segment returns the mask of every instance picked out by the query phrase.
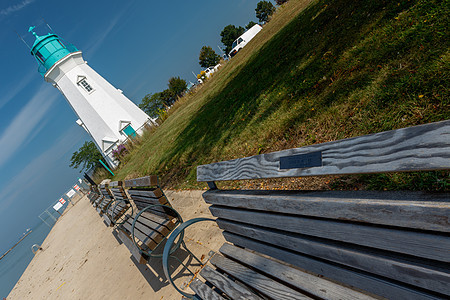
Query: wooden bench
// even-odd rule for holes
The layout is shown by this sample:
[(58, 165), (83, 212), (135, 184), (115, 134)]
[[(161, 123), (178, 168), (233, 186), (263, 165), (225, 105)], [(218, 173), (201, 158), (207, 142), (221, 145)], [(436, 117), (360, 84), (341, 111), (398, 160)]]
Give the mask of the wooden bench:
[[(208, 183), (210, 189), (203, 194), (227, 242), (210, 261), (216, 270), (206, 265), (200, 273), (205, 282), (195, 278), (190, 286), (201, 299), (258, 299), (262, 298), (285, 299), (325, 298), (330, 299), (364, 299), (372, 297), (394, 299), (450, 299), (450, 197), (448, 192), (436, 193), (405, 191), (294, 191), (260, 190), (222, 190), (217, 188), (215, 181), (369, 173), (441, 170), (450, 170), (450, 120), (282, 151), (199, 166), (197, 170), (197, 180)], [(164, 270), (168, 269), (167, 258), (163, 257)], [(168, 240), (167, 247), (172, 243), (173, 234)], [(180, 291), (186, 296), (192, 298), (188, 292)]]
[[(127, 190), (130, 200), (134, 206), (131, 214), (127, 214), (122, 224), (117, 227), (118, 231), (118, 237), (129, 250), (135, 259), (140, 263), (145, 264), (152, 257), (162, 257), (162, 251), (157, 253), (158, 246), (163, 243), (175, 227), (183, 222), (181, 217), (171, 206), (159, 185), (157, 176), (148, 176), (124, 181), (124, 186)], [(181, 240), (172, 248), (172, 253), (180, 246)]]
[(100, 192), (103, 197), (102, 200), (99, 201), (96, 206), (96, 209), (100, 216), (102, 216), (106, 211), (106, 209), (110, 203), (114, 200), (114, 197), (110, 190), (108, 188), (109, 184), (107, 183), (103, 184), (100, 184), (99, 187)]
[(92, 205), (94, 205), (95, 202), (100, 196), (98, 192), (97, 190), (96, 192), (96, 187), (92, 186), (90, 186), (90, 189), (87, 195), (89, 200)]
[(102, 193), (98, 190), (97, 198), (96, 199), (95, 198), (93, 202), (93, 206), (97, 211), (97, 209), (100, 204), (104, 199), (104, 197)]
[(109, 203), (105, 210), (103, 216), (105, 223), (109, 226), (115, 226), (118, 222), (121, 223), (119, 220), (121, 219), (131, 206), (130, 202), (123, 186), (122, 181), (113, 181), (115, 182), (110, 182), (108, 188), (110, 192), (113, 196), (114, 200)]

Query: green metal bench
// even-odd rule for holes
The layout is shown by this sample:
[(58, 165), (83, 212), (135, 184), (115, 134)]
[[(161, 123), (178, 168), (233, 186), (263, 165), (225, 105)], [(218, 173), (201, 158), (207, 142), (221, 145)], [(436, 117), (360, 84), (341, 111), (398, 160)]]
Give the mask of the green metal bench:
[(108, 188), (109, 183), (104, 183), (106, 184), (100, 184), (99, 186), (99, 190), (102, 196), (102, 199), (98, 201), (96, 205), (96, 209), (100, 216), (101, 216), (105, 213), (108, 206), (114, 199), (113, 195)]
[[(448, 192), (436, 193), (405, 191), (335, 191), (221, 190), (216, 187), (216, 181), (351, 174), (440, 170), (450, 170), (450, 120), (439, 122), (320, 144), (199, 166), (197, 170), (197, 181), (208, 182), (209, 190), (202, 194), (227, 241), (211, 260), (211, 266), (205, 266), (189, 286), (195, 294), (175, 288), (187, 297), (199, 299), (306, 299), (312, 298), (341, 299), (366, 299), (371, 297), (393, 299), (450, 299), (450, 197)], [(188, 226), (202, 220), (192, 219), (171, 235), (167, 243), (167, 250), (175, 238)], [(164, 271), (168, 268), (168, 256), (163, 256)]]
[[(132, 204), (131, 213), (126, 214), (124, 218), (117, 227), (118, 233), (118, 237), (129, 250), (136, 261), (142, 264), (146, 264), (151, 258), (162, 258), (162, 248), (171, 232), (179, 225), (183, 223), (183, 219), (176, 210), (172, 208), (159, 184), (157, 176), (146, 176), (143, 177), (124, 181), (123, 187), (127, 189), (129, 199)], [(183, 240), (183, 233), (170, 249), (170, 256), (181, 246), (190, 252), (186, 247)], [(175, 256), (172, 256), (181, 263)]]
[(114, 226), (118, 223), (128, 210), (131, 206), (129, 199), (123, 186), (123, 181), (113, 181), (115, 182), (110, 182), (108, 188), (109, 192), (113, 195), (114, 200), (109, 203), (105, 210), (103, 216), (105, 223), (109, 226)]

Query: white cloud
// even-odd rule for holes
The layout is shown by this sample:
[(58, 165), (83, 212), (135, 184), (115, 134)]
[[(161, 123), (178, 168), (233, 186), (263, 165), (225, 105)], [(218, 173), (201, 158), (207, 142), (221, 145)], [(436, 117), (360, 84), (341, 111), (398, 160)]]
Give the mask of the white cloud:
[(7, 92), (6, 93), (2, 93), (4, 96), (1, 101), (0, 104), (0, 109), (9, 102), (15, 97), (16, 97), (18, 93), (22, 91), (34, 78), (35, 80), (35, 72), (30, 72), (27, 73), (27, 75), (20, 82), (14, 85), (14, 87)]
[(8, 7), (0, 10), (0, 15), (2, 16), (6, 16), (23, 9), (36, 0), (23, 0), (23, 1), (17, 4), (11, 5)]
[[(42, 185), (42, 181), (46, 182), (49, 179), (44, 175), (55, 167), (61, 164), (61, 158), (84, 138), (84, 132), (76, 125), (74, 125), (61, 135), (52, 146), (35, 158), (7, 183), (3, 189), (2, 187), (2, 200), (0, 203), (0, 215), (5, 211), (23, 195), (23, 192), (21, 188), (26, 181), (28, 189), (38, 188), (37, 186)], [(63, 162), (68, 165), (70, 162)], [(48, 199), (50, 201), (56, 199)]]
[(30, 137), (35, 136), (37, 130), (42, 127), (39, 126), (45, 117), (48, 111), (56, 99), (59, 95), (53, 91), (48, 87), (42, 86), (36, 94), (16, 116), (12, 121), (3, 131), (0, 135), (0, 145), (2, 145), (2, 150), (0, 154), (0, 167), (22, 146), (29, 141)]
[(120, 13), (115, 16), (110, 22), (107, 28), (102, 31), (100, 35), (96, 35), (94, 39), (91, 42), (89, 46), (87, 46), (85, 52), (89, 53), (92, 57), (94, 54), (98, 49), (117, 24), (126, 11), (127, 9), (123, 8)]

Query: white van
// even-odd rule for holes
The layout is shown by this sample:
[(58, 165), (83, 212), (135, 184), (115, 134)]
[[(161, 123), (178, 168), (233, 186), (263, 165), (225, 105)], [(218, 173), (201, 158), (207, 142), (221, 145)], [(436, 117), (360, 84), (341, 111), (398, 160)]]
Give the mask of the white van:
[(232, 50), (230, 51), (229, 56), (231, 58), (235, 55), (263, 28), (260, 25), (256, 24), (240, 36), (233, 42), (232, 46)]

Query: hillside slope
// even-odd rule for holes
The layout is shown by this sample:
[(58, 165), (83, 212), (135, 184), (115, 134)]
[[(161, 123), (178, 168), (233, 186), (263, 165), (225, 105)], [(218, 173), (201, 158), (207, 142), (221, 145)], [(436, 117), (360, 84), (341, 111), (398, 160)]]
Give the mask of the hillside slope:
[(166, 121), (157, 129), (144, 137), (140, 146), (133, 149), (117, 172), (116, 180), (150, 174), (159, 174), (166, 185), (181, 188), (198, 187), (196, 176), (196, 165), (294, 147), (296, 147), (431, 122), (450, 118), (449, 101), (449, 8), (448, 1), (347, 1), (341, 0), (319, 1), (297, 1), (291, 0), (279, 9), (273, 18), (253, 40), (194, 94), (181, 99)]

